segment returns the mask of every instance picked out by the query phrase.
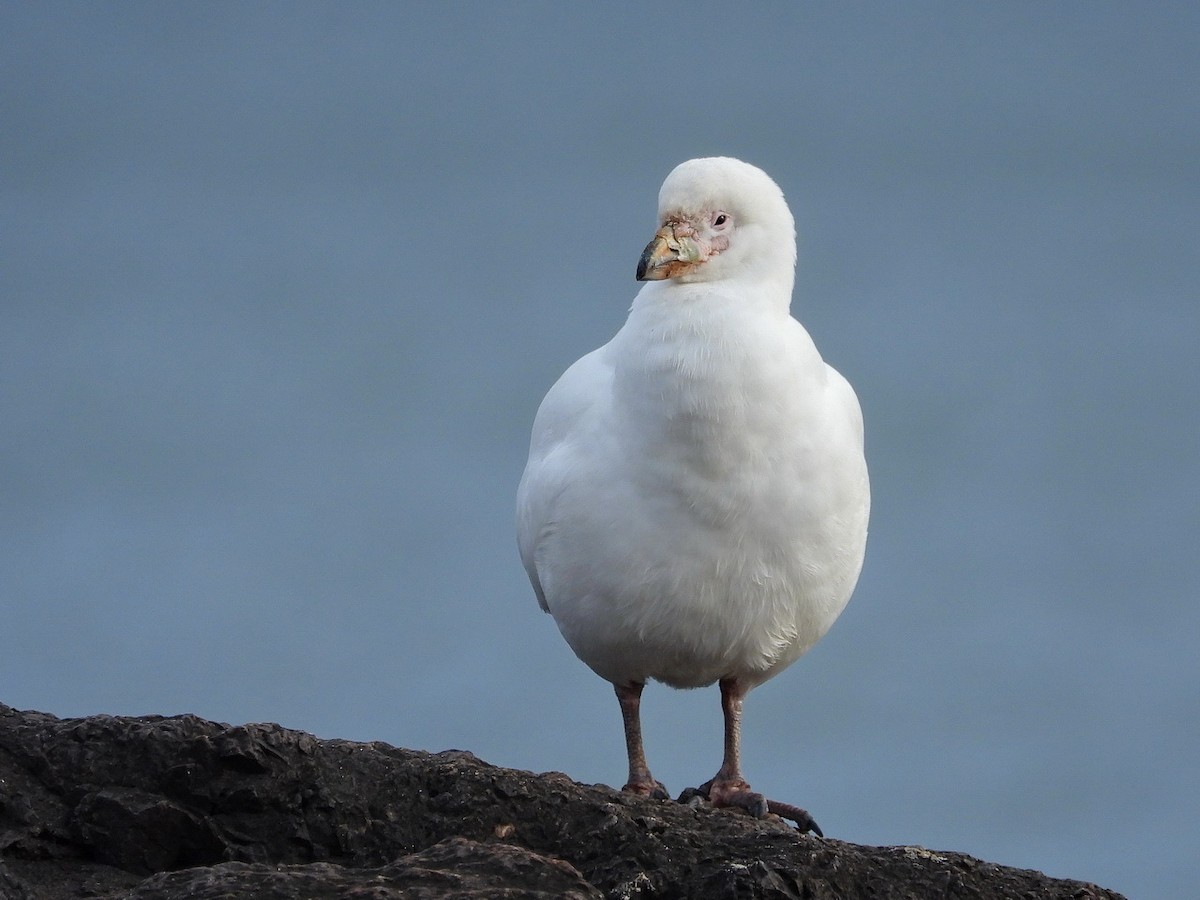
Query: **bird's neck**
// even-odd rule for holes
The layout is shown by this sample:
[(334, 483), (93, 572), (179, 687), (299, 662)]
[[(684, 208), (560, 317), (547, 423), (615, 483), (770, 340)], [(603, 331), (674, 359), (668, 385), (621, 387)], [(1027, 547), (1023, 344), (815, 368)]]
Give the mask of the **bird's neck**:
[(781, 266), (764, 268), (759, 275), (744, 274), (734, 281), (689, 282), (676, 279), (652, 282), (643, 285), (631, 307), (629, 323), (643, 322), (648, 326), (669, 328), (673, 325), (689, 329), (699, 329), (710, 325), (719, 328), (736, 316), (788, 317), (794, 282), (794, 270)]
[(626, 324), (614, 340), (614, 400), (651, 445), (659, 437), (691, 436), (697, 444), (750, 440), (774, 428), (776, 420), (797, 397), (795, 385), (823, 377), (824, 364), (804, 329), (789, 316), (785, 299), (753, 309), (709, 287), (703, 290), (642, 291)]

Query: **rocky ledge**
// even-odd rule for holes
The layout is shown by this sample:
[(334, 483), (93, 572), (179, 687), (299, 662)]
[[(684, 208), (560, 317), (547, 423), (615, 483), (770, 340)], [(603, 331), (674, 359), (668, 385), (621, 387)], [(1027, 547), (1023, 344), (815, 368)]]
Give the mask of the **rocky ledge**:
[(490, 766), (466, 752), (423, 753), (374, 743), (322, 740), (272, 724), (229, 726), (191, 716), (62, 718), (0, 706), (0, 896), (3, 900), (231, 898), (539, 898), (906, 898), (1120, 898), (1103, 888), (917, 847), (869, 847), (800, 834), (780, 821), (757, 821), (742, 813), (629, 797), (607, 787), (581, 785), (558, 773), (538, 774)]

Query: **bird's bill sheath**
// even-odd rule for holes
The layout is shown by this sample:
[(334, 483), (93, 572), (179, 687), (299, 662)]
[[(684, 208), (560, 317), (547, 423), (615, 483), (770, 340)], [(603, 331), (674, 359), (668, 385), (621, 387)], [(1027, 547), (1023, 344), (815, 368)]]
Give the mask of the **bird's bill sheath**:
[(636, 277), (638, 281), (662, 280), (675, 277), (705, 257), (697, 242), (688, 237), (677, 235), (674, 222), (665, 224), (657, 231), (653, 240), (645, 247), (637, 266)]

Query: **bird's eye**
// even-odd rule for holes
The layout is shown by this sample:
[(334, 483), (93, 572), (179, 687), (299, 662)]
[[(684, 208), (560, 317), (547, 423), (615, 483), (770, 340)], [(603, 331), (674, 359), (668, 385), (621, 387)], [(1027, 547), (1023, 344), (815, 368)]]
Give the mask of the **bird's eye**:
[(719, 227), (724, 225), (727, 221), (727, 215), (723, 213), (719, 213), (715, 218), (713, 222), (713, 227)]

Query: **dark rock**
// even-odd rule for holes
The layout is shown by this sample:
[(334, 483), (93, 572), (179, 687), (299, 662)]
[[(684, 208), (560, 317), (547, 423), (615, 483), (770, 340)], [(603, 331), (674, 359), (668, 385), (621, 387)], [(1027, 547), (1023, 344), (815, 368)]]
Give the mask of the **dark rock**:
[(1120, 896), (1092, 885), (914, 847), (868, 847), (802, 835), (780, 821), (758, 821), (736, 812), (631, 797), (606, 787), (578, 785), (560, 773), (539, 774), (493, 767), (460, 750), (432, 754), (373, 744), (325, 740), (270, 724), (231, 727), (190, 716), (64, 719), (0, 706), (0, 896), (2, 900), (230, 898), (414, 897), (805, 898), (997, 898), (1095, 900)]
[(565, 862), (502, 843), (485, 844), (455, 836), (382, 867), (352, 868), (329, 863), (278, 866), (234, 862), (158, 874), (142, 882), (129, 896), (130, 900), (223, 900), (230, 897), (289, 898), (313, 900), (353, 897), (387, 898), (508, 897), (584, 900), (604, 898), (604, 894), (588, 883), (578, 871)]

